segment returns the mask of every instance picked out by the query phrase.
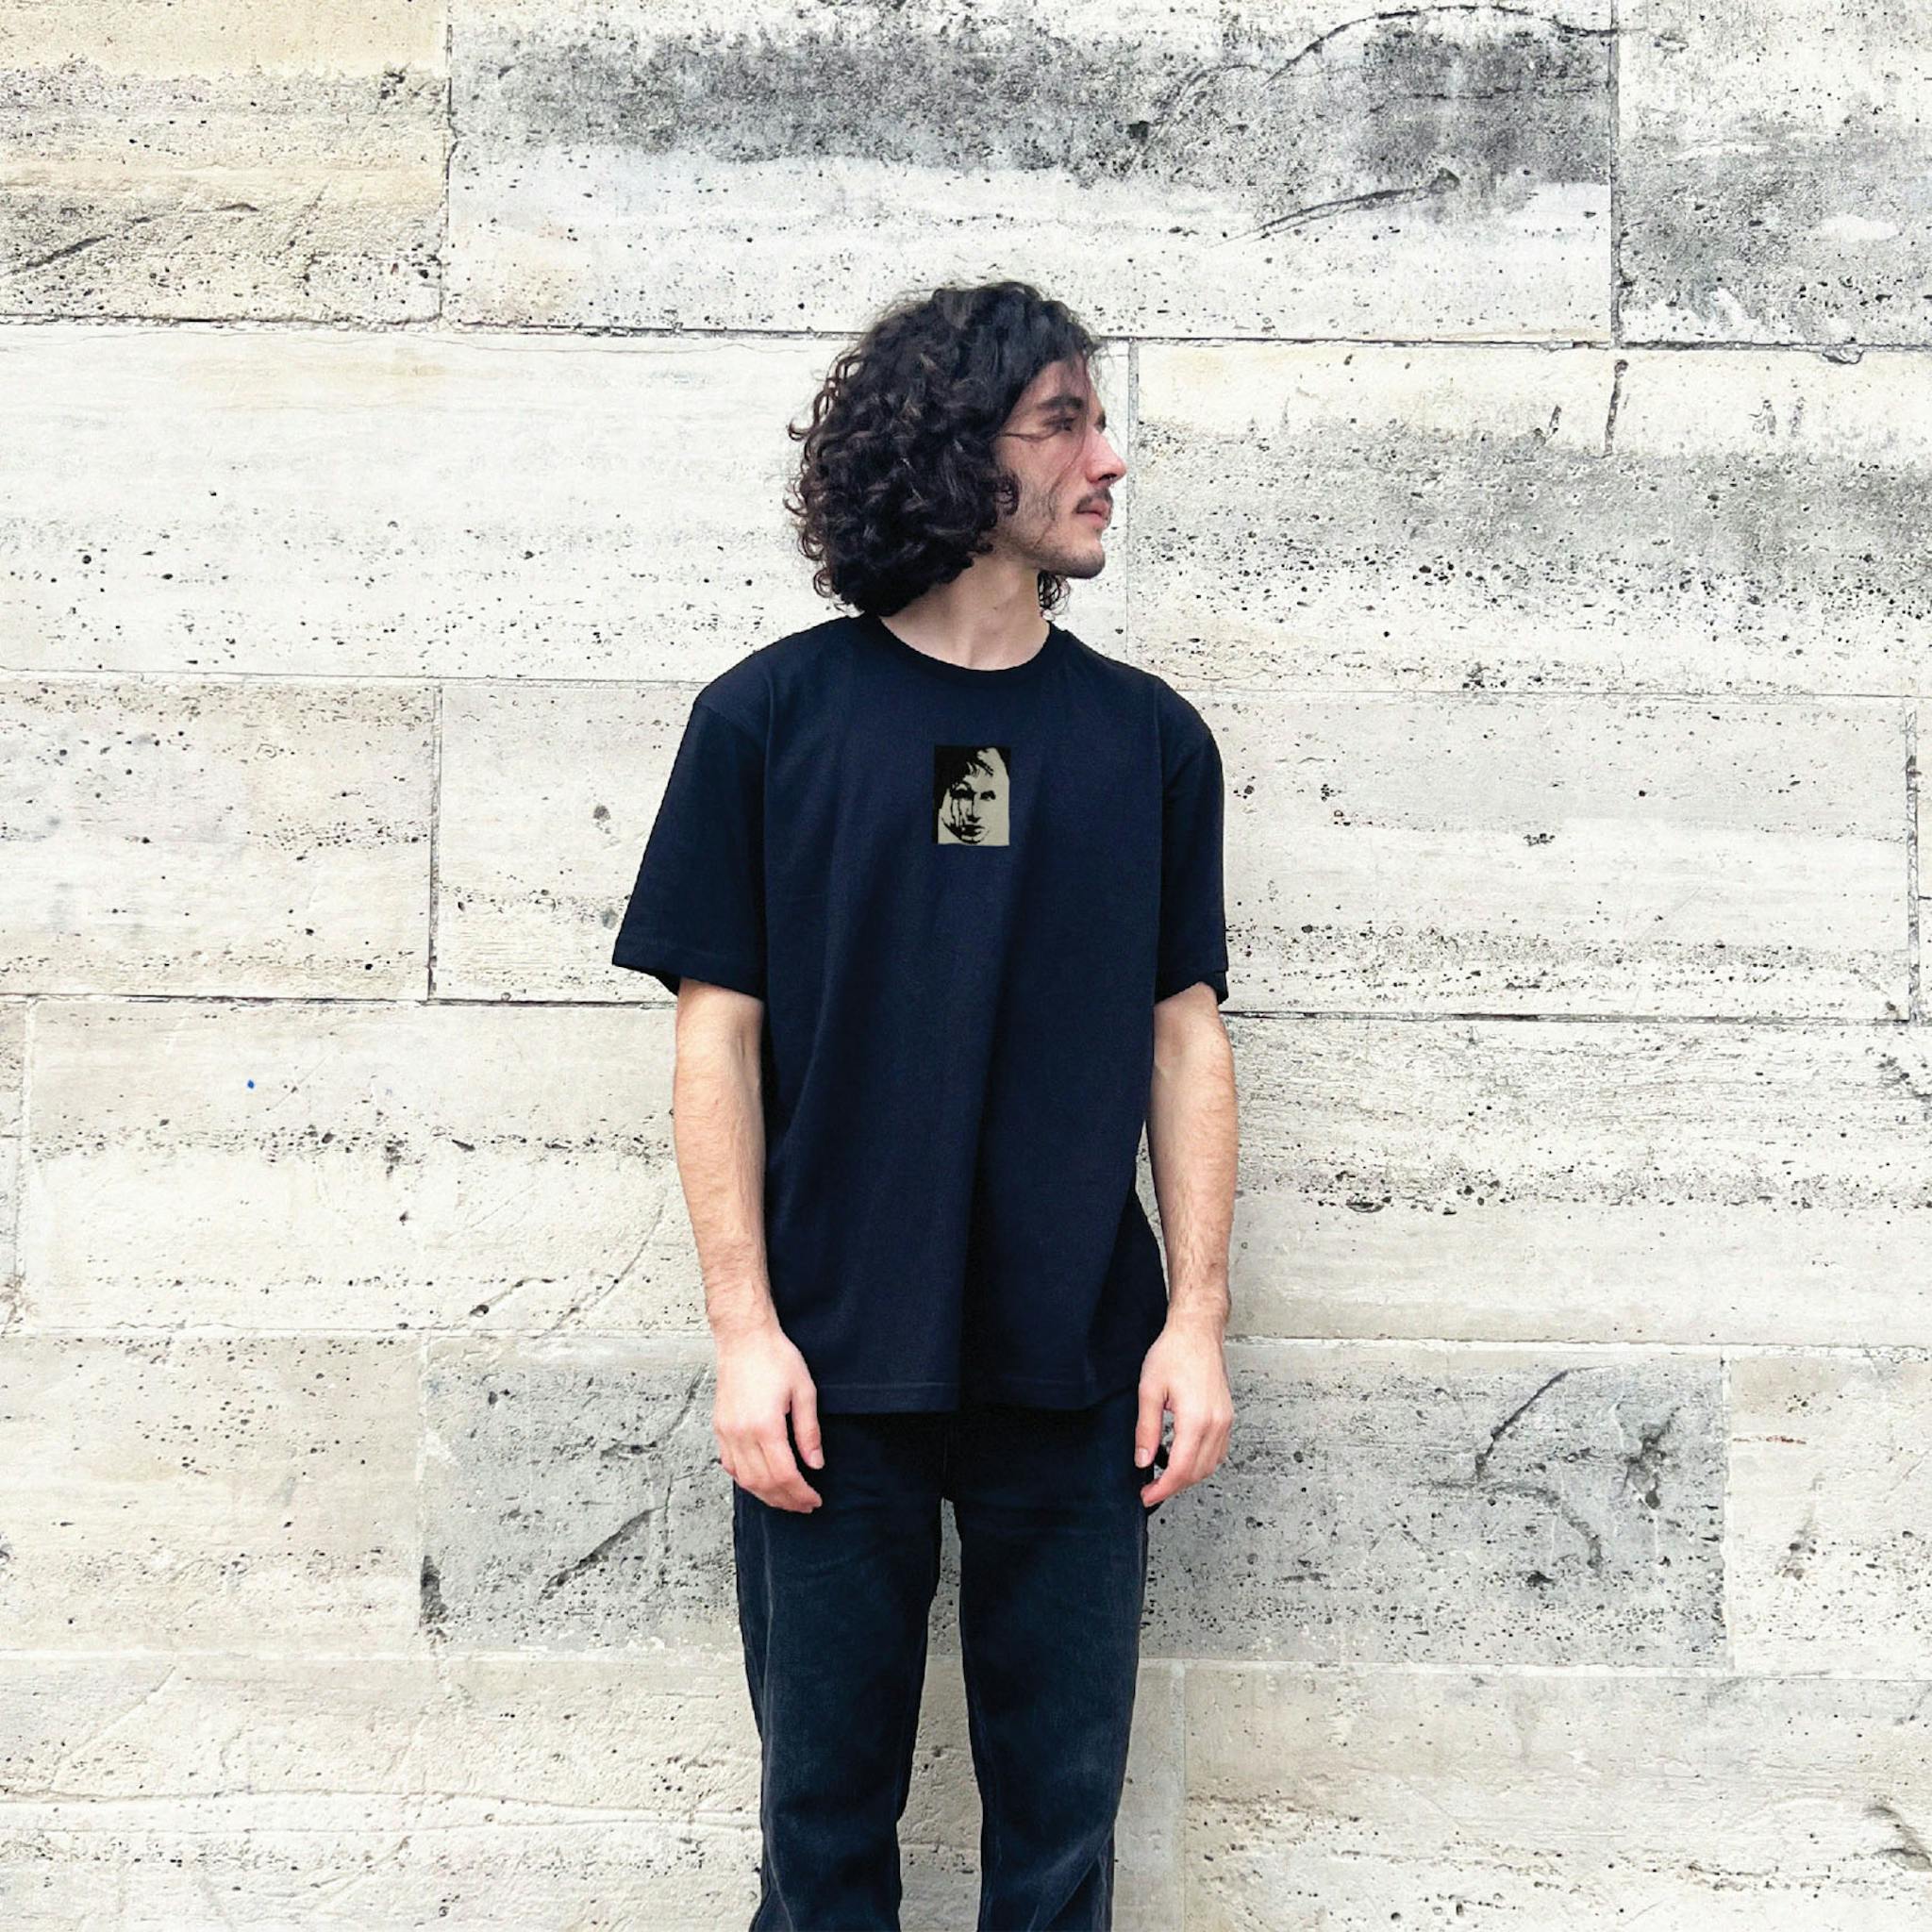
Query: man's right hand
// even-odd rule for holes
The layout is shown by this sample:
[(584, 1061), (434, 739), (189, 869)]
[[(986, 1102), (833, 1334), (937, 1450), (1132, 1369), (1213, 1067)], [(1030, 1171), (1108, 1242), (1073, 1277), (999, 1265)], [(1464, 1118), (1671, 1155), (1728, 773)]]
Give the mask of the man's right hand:
[(816, 1406), (816, 1387), (802, 1354), (775, 1324), (726, 1338), (720, 1336), (713, 1426), (724, 1465), (736, 1483), (773, 1507), (807, 1512), (819, 1507), (824, 1498), (807, 1484), (787, 1435), (787, 1415), (791, 1415), (798, 1451), (813, 1468), (823, 1465), (823, 1450)]

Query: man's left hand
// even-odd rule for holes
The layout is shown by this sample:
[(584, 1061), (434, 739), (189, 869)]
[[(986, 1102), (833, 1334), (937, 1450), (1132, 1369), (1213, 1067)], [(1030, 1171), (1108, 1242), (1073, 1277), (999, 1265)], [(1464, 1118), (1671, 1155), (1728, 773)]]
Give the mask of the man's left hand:
[(1138, 1467), (1147, 1468), (1161, 1441), (1163, 1408), (1171, 1410), (1175, 1421), (1166, 1469), (1141, 1491), (1142, 1505), (1149, 1509), (1212, 1473), (1224, 1459), (1231, 1429), (1233, 1407), (1219, 1332), (1211, 1326), (1170, 1320), (1145, 1356), (1140, 1380), (1135, 1455)]

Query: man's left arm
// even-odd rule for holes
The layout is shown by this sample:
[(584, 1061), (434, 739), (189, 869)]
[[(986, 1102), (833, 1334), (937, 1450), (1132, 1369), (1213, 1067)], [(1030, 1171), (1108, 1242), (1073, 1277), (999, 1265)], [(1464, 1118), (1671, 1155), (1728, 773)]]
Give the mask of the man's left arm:
[(1222, 1350), (1228, 1310), (1228, 1257), (1236, 1183), (1238, 1120), (1233, 1056), (1212, 987), (1200, 981), (1155, 1004), (1155, 1046), (1147, 1126), (1149, 1155), (1167, 1262), (1170, 1306), (1166, 1324), (1142, 1362), (1136, 1441), (1136, 1464), (1147, 1467), (1161, 1439), (1163, 1408), (1174, 1415), (1174, 1436), (1165, 1471), (1141, 1491), (1148, 1509), (1212, 1473), (1225, 1454), (1234, 1409)]

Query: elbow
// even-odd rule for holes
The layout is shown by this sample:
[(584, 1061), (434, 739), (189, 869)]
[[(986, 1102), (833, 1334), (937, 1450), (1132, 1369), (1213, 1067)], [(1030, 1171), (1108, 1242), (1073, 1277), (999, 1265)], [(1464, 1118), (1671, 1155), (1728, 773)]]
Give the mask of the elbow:
[(1199, 981), (1154, 1005), (1154, 1061), (1156, 1073), (1173, 1073), (1207, 1055), (1218, 1059), (1229, 1055), (1229, 1042), (1213, 988)]

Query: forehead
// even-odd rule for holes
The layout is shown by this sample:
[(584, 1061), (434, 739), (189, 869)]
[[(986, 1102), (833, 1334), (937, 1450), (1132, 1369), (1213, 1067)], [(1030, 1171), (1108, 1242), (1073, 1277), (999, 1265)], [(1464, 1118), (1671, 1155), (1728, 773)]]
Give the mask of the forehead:
[(1102, 410), (1101, 397), (1087, 367), (1078, 360), (1069, 359), (1044, 367), (1025, 388), (1016, 405), (1016, 413), (1041, 412), (1054, 408)]

